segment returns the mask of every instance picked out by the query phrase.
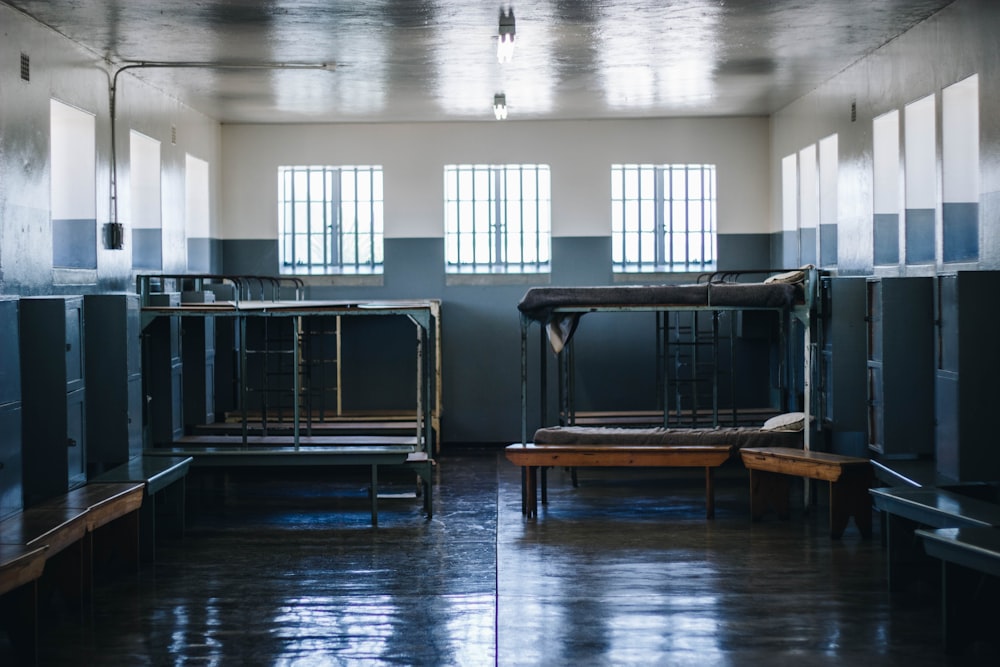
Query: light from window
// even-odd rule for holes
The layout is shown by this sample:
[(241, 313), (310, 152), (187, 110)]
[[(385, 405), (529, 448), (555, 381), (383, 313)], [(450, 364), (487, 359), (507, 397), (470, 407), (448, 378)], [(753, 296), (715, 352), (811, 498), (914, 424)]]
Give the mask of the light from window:
[(630, 164), (614, 164), (612, 168), (612, 257), (614, 272), (700, 271), (714, 268), (716, 257), (716, 165), (686, 164), (666, 165)]
[(522, 273), (546, 271), (550, 262), (551, 198), (550, 170), (547, 165), (466, 165), (445, 166), (445, 231), (446, 267), (449, 272), (491, 273), (496, 272)]
[(283, 271), (298, 273), (380, 273), (383, 265), (383, 175), (381, 166), (281, 166), (279, 170), (279, 222), (281, 245), (280, 252)]

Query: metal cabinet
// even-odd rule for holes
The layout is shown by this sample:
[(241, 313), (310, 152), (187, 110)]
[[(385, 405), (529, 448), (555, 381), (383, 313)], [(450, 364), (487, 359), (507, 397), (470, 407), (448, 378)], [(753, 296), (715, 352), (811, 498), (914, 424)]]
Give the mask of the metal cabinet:
[(1000, 325), (1000, 312), (995, 306), (1000, 287), (1000, 271), (966, 271), (937, 277), (934, 297), (936, 330), (935, 341), (935, 452), (937, 471), (941, 476), (963, 482), (1000, 480), (1000, 448), (996, 443), (996, 409), (1000, 402), (1000, 384), (996, 381), (1000, 367), (1000, 347), (996, 340)]
[(821, 279), (820, 304), (821, 327), (819, 407), (820, 426), (827, 450), (842, 454), (856, 456), (867, 456), (866, 338), (867, 332), (865, 317), (867, 282), (865, 278), (827, 276)]
[(934, 450), (934, 419), (933, 338), (934, 328), (933, 279), (929, 277), (886, 277), (870, 279), (867, 286), (868, 445), (870, 449), (885, 458), (916, 458), (932, 455)]
[(82, 296), (25, 297), (20, 300), (19, 326), (22, 404), (22, 429), (23, 485), (24, 503), (27, 507), (86, 483), (86, 408), (83, 300)]
[(87, 405), (87, 459), (88, 475), (93, 476), (124, 463), (142, 452), (142, 378), (139, 301), (137, 294), (102, 294), (84, 296), (86, 356), (86, 383), (90, 390)]
[(23, 506), (21, 438), (22, 432), (21, 379), (19, 354), (18, 301), (16, 297), (0, 297), (0, 519), (19, 511)]
[[(169, 445), (184, 436), (183, 403), (183, 365), (181, 353), (180, 317), (159, 317), (150, 322), (143, 331), (143, 342), (144, 394), (147, 398), (146, 416), (151, 445)], [(180, 293), (161, 293), (150, 295), (151, 305), (175, 307), (180, 305)]]
[(213, 423), (215, 418), (215, 319), (210, 317), (181, 317), (181, 344), (183, 368), (183, 392), (184, 404), (183, 411), (186, 428)]

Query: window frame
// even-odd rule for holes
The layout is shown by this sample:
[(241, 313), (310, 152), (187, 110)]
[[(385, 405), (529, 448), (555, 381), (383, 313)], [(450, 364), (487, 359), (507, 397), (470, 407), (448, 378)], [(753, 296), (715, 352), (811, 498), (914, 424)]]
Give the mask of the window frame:
[[(282, 274), (312, 275), (335, 274), (382, 274), (384, 269), (384, 173), (382, 165), (283, 165), (278, 167), (278, 205), (279, 269)], [(302, 199), (296, 193), (296, 174), (304, 177), (307, 192)], [(315, 198), (312, 192), (314, 176), (321, 181), (321, 194)], [(353, 192), (344, 197), (345, 175), (354, 184)], [(299, 242), (305, 243), (304, 262), (299, 249)], [(367, 174), (367, 186), (360, 186), (362, 174)], [(320, 222), (314, 224), (313, 217), (318, 211)], [(367, 206), (367, 217), (357, 214)], [(299, 216), (304, 213), (306, 220), (300, 224)]]
[[(616, 163), (611, 165), (611, 209), (612, 273), (683, 273), (713, 271), (717, 265), (718, 217), (717, 165), (705, 163), (675, 163), (665, 164), (631, 163)], [(675, 194), (673, 175), (682, 172), (684, 177), (683, 197)], [(629, 172), (635, 172), (635, 195), (631, 195), (627, 181)], [(700, 211), (700, 223), (695, 229), (691, 225), (693, 203), (696, 214)], [(697, 174), (698, 188), (691, 187), (691, 173)], [(678, 206), (683, 207), (684, 215), (675, 215)], [(690, 243), (695, 240), (698, 253)], [(684, 237), (678, 241), (677, 235)]]
[[(551, 265), (551, 169), (549, 165), (532, 163), (512, 164), (461, 163), (444, 165), (444, 220), (445, 268), (447, 274), (532, 274), (549, 272)], [(509, 196), (511, 189), (517, 189), (516, 198)]]

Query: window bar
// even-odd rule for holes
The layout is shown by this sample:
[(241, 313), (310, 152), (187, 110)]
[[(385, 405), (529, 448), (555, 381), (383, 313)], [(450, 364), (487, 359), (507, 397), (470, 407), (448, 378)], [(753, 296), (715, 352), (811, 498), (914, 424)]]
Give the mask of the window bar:
[(705, 239), (706, 207), (706, 173), (704, 165), (700, 165), (699, 177), (701, 182), (700, 215), (700, 219), (701, 223), (699, 237), (701, 252), (701, 261), (703, 267), (705, 265), (706, 255)]
[(674, 230), (673, 210), (672, 203), (674, 198), (673, 185), (673, 166), (668, 166), (663, 173), (663, 185), (666, 191), (664, 197), (658, 202), (658, 206), (665, 207), (666, 213), (663, 228), (664, 232), (663, 243), (666, 244), (668, 252), (667, 263), (671, 268), (676, 260), (674, 253), (674, 245), (672, 241), (672, 237)]
[(342, 259), (337, 251), (339, 247), (338, 238), (333, 232), (333, 222), (335, 215), (333, 210), (334, 192), (333, 179), (337, 176), (337, 171), (323, 168), (323, 226), (322, 237), (323, 241), (322, 248), (324, 265), (328, 266), (333, 262), (338, 262)]
[(368, 179), (370, 196), (369, 197), (369, 209), (371, 206), (371, 175), (370, 170), (362, 172), (355, 168), (354, 171), (354, 189), (352, 210), (354, 211), (353, 229), (355, 230), (354, 236), (354, 255), (353, 266), (356, 268), (360, 266), (362, 262), (361, 255), (363, 245), (362, 240), (364, 236), (367, 236), (367, 230), (362, 230), (361, 225), (361, 219), (359, 213), (359, 207), (362, 202), (360, 196), (359, 178), (363, 175)]
[(473, 266), (476, 266), (478, 255), (476, 247), (477, 243), (477, 235), (475, 232), (477, 225), (477, 208), (476, 204), (479, 199), (477, 189), (477, 182), (476, 178), (477, 170), (475, 165), (472, 165), (470, 174), (472, 185), (471, 189), (472, 193), (472, 219), (470, 222), (472, 232), (471, 235), (472, 239), (471, 250), (472, 255), (470, 259)]
[(287, 169), (283, 171), (285, 194), (284, 208), (285, 222), (283, 232), (285, 236), (285, 261), (287, 264), (294, 265), (295, 252), (294, 234), (295, 236), (295, 197), (294, 172)]
[(375, 194), (375, 170), (370, 167), (370, 179), (371, 195), (369, 199), (369, 220), (367, 234), (368, 240), (369, 254), (368, 265), (373, 268), (376, 264), (375, 250), (374, 231), (376, 217)]
[(506, 174), (506, 167), (502, 165), (491, 170), (491, 180), (494, 190), (493, 202), (494, 218), (492, 252), (490, 259), (490, 270), (494, 269), (501, 263), (503, 238), (506, 231), (504, 224), (506, 213), (505, 199), (503, 195), (503, 180)]

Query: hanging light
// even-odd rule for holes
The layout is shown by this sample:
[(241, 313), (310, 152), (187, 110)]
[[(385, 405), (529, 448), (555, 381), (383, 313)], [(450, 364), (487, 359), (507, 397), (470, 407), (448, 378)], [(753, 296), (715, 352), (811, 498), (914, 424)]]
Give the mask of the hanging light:
[(499, 19), (499, 30), (497, 46), (497, 58), (500, 63), (507, 63), (511, 61), (513, 55), (515, 35), (515, 21), (513, 9), (509, 8), (506, 13), (501, 8)]
[(505, 94), (499, 93), (494, 95), (493, 106), (493, 111), (497, 120), (505, 120), (508, 114), (507, 110)]

